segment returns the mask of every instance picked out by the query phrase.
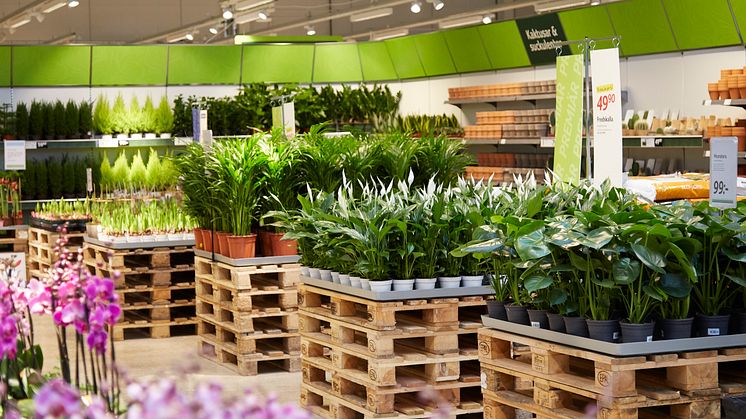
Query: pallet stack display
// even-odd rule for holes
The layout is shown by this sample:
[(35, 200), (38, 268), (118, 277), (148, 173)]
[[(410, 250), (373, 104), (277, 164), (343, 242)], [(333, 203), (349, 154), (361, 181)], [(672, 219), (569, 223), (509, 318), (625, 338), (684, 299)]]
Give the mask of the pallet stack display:
[(126, 250), (114, 249), (86, 241), (84, 245), (84, 263), (92, 274), (114, 278), (123, 313), (119, 323), (115, 325), (113, 334), (115, 341), (133, 337), (163, 338), (178, 335), (194, 334), (196, 322), (195, 303), (194, 256), (192, 246), (167, 246), (149, 247), (145, 242), (139, 248)]
[(197, 292), (197, 305), (199, 348), (200, 355), (244, 375), (255, 375), (260, 372), (260, 367), (275, 366), (291, 372), (299, 371), (300, 340), (298, 329), (298, 286), (301, 266), (295, 263), (237, 266), (197, 256), (195, 261)]
[(4, 252), (13, 252), (24, 253), (28, 252), (28, 245), (29, 239), (28, 230), (28, 226), (24, 225), (15, 225), (17, 226), (0, 227), (0, 248)]
[(484, 328), (479, 331), (479, 357), (482, 370), (485, 419), (499, 419), (532, 416), (555, 419), (564, 418), (589, 418), (629, 419), (648, 417), (669, 417), (685, 419), (720, 418), (721, 395), (746, 393), (746, 347), (620, 357), (612, 356), (492, 329)]
[(85, 233), (79, 232), (67, 232), (51, 231), (34, 227), (28, 229), (28, 245), (29, 251), (28, 264), (31, 276), (38, 278), (46, 276), (49, 270), (59, 259), (57, 251), (55, 250), (61, 237), (65, 235), (67, 242), (64, 247), (69, 253), (76, 254), (83, 246)]
[(305, 284), (299, 289), (302, 375), (301, 404), (318, 416), (330, 418), (363, 418), (390, 417), (413, 418), (430, 417), (440, 404), (447, 406), (443, 412), (449, 417), (481, 417), (482, 408), (477, 347), (477, 331), (480, 326), (479, 317), (485, 309), (486, 298), (482, 296), (409, 300), (390, 302), (379, 302)]

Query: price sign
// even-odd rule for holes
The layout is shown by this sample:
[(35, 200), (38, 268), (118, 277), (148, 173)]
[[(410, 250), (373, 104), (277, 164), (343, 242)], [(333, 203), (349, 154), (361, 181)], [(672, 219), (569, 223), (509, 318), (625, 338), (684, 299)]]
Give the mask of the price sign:
[(609, 108), (609, 104), (612, 104), (616, 102), (616, 95), (613, 93), (607, 93), (609, 94), (604, 94), (600, 96), (599, 97), (596, 105), (600, 112), (601, 111), (605, 111)]
[(595, 106), (593, 114), (593, 141), (594, 145), (593, 158), (593, 175), (594, 183), (599, 184), (610, 178), (613, 186), (622, 186), (623, 178), (622, 127), (621, 129), (622, 113), (621, 104), (619, 50), (613, 47), (612, 49), (595, 50), (591, 51), (591, 77), (593, 85), (593, 99)]
[(736, 137), (715, 137), (710, 140), (710, 204), (715, 207), (722, 208), (732, 208), (736, 207), (737, 186), (737, 155), (738, 141)]

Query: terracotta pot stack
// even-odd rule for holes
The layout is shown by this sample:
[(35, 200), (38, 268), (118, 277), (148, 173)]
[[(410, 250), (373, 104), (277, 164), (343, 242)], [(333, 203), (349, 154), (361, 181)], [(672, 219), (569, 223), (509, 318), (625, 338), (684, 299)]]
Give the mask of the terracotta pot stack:
[(556, 84), (555, 80), (547, 80), (543, 81), (539, 81), (516, 83), (504, 83), (488, 85), (471, 86), (454, 88), (448, 88), (449, 100), (488, 98), (506, 96), (534, 95), (539, 94), (548, 94), (556, 92)]
[(297, 254), (297, 242), (293, 240), (282, 240), (284, 233), (276, 233), (264, 231), (260, 231), (259, 234), (251, 234), (247, 236), (234, 236), (226, 232), (213, 232), (208, 229), (195, 228), (195, 247), (198, 249), (219, 254), (233, 259), (250, 258), (258, 256), (285, 256)]
[(708, 93), (711, 100), (723, 100), (730, 99), (734, 100), (739, 99), (746, 99), (746, 68), (742, 68), (738, 69), (725, 69), (721, 70), (721, 76), (717, 83), (708, 83)]

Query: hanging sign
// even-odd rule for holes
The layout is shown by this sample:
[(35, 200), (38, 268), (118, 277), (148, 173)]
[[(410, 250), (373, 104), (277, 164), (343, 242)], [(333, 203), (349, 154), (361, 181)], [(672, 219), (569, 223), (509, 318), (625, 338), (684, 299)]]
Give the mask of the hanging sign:
[(621, 105), (619, 51), (616, 47), (611, 49), (592, 50), (590, 54), (592, 86), (593, 91), (591, 112), (593, 119), (593, 142), (594, 148), (593, 157), (594, 167), (593, 178), (595, 183), (599, 184), (610, 178), (612, 186), (623, 187), (623, 172), (622, 161), (623, 157), (622, 138), (622, 109)]
[(4, 170), (26, 170), (26, 150), (25, 141), (18, 141), (4, 140)]
[(517, 19), (516, 23), (522, 38), (526, 51), (531, 62), (534, 65), (553, 64), (557, 55), (557, 48), (561, 48), (563, 56), (571, 54), (569, 47), (565, 45), (563, 46), (557, 45), (567, 40), (561, 23), (557, 14), (548, 14), (522, 19)]
[(574, 184), (579, 183), (580, 175), (582, 140), (582, 121), (584, 68), (582, 55), (557, 56), (556, 109), (555, 113), (556, 127), (556, 137), (554, 143), (554, 162), (553, 171), (559, 180)]
[(272, 108), (272, 116), (273, 128), (281, 128), (287, 138), (291, 138), (295, 136), (295, 125), (294, 102), (287, 102), (283, 104)]
[(736, 137), (715, 137), (710, 140), (710, 189), (709, 198), (711, 206), (721, 208), (732, 208), (736, 207), (737, 185), (737, 169), (738, 141)]

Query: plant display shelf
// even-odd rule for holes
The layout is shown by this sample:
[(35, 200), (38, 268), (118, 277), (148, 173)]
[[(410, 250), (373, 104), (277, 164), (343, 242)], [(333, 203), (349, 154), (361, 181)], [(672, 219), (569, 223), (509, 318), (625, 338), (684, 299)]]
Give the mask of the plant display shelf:
[[(67, 150), (101, 148), (136, 147), (178, 147), (187, 145), (194, 141), (190, 138), (176, 138), (135, 139), (131, 138), (121, 139), (114, 138), (110, 139), (70, 139), (48, 140), (25, 140), (25, 146), (26, 150), (30, 150), (63, 149)], [(0, 150), (5, 146), (0, 142)]]
[(260, 371), (259, 366), (271, 365), (292, 372), (300, 370), (300, 337), (298, 331), (298, 293), (297, 286), (299, 281), (300, 265), (295, 263), (236, 266), (195, 255), (195, 261), (199, 349), (202, 356), (229, 368), (243, 375), (257, 375)]
[[(481, 418), (480, 380), (478, 362), (477, 330), (480, 326), (478, 319), (485, 309), (485, 295), (391, 301), (375, 301), (303, 283), (299, 289), (302, 374), (301, 404), (317, 415), (330, 418), (429, 417), (437, 407), (437, 402), (448, 404), (450, 417), (462, 417), (471, 413)], [(420, 393), (428, 389), (438, 401), (421, 399)], [(460, 289), (430, 290), (447, 291), (453, 295)]]
[(746, 390), (746, 347), (693, 351), (673, 351), (666, 353), (636, 356), (612, 356), (544, 340), (487, 328), (479, 329), (479, 358), (482, 372), (485, 418), (513, 418), (521, 411), (547, 418), (586, 418), (589, 410), (595, 412), (597, 418), (618, 418), (622, 419), (643, 417), (710, 418), (719, 417), (721, 393), (735, 393)]
[[(496, 107), (501, 103), (512, 102), (529, 102), (536, 106), (538, 101), (552, 101), (556, 100), (556, 93), (542, 93), (538, 94), (530, 94), (520, 95), (502, 96), (452, 99), (444, 101), (444, 104), (448, 104), (460, 107), (464, 105), (487, 104)], [(624, 90), (621, 93), (622, 103), (626, 103), (628, 96), (628, 92)]]
[(418, 300), (432, 298), (444, 298), (474, 296), (482, 297), (491, 293), (491, 288), (487, 286), (449, 288), (437, 288), (426, 290), (388, 291), (378, 292), (355, 287), (348, 285), (312, 278), (301, 274), (300, 278), (302, 283), (315, 287), (376, 301), (387, 301)]
[(185, 246), (131, 249), (127, 250), (114, 249), (92, 243), (86, 235), (83, 245), (83, 262), (90, 272), (97, 275), (113, 278), (123, 311), (122, 319), (114, 327), (113, 337), (116, 341), (132, 337), (141, 337), (162, 338), (177, 335), (194, 334), (197, 322), (196, 311), (195, 283), (192, 248)]
[[(703, 135), (662, 135), (652, 134), (648, 136), (623, 136), (623, 148), (703, 148)], [(532, 145), (544, 148), (553, 148), (555, 143), (555, 137), (506, 138), (463, 138), (464, 145)]]
[(28, 230), (28, 243), (29, 253), (28, 264), (32, 276), (39, 278), (46, 275), (49, 270), (59, 258), (55, 249), (59, 240), (62, 236), (66, 237), (68, 241), (65, 247), (70, 253), (77, 253), (82, 247), (85, 233), (67, 233), (55, 232), (31, 226)]
[(292, 256), (278, 256), (260, 257), (237, 259), (229, 258), (223, 255), (198, 249), (194, 250), (196, 256), (206, 259), (223, 263), (233, 267), (241, 267), (260, 266), (276, 264), (291, 264), (299, 262), (300, 257), (296, 255)]
[(746, 99), (735, 99), (713, 100), (708, 100), (703, 100), (703, 105), (708, 106), (712, 105), (733, 106), (739, 107), (746, 108)]
[(11, 226), (4, 226), (0, 227), (0, 249), (4, 249), (1, 251), (16, 252), (27, 252), (28, 248), (28, 232), (29, 226), (25, 225), (15, 225)]

